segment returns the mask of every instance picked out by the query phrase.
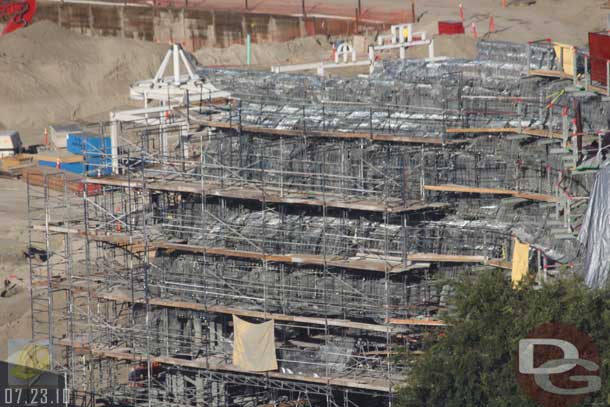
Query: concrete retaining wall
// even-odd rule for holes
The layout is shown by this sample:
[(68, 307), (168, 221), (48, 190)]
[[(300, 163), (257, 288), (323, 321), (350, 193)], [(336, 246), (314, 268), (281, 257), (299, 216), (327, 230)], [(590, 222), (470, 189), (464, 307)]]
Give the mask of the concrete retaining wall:
[(188, 50), (194, 50), (204, 47), (226, 47), (235, 43), (244, 43), (247, 32), (251, 32), (253, 42), (284, 41), (307, 35), (327, 34), (334, 35), (350, 35), (356, 32), (373, 32), (389, 28), (389, 23), (358, 22), (354, 19), (339, 17), (306, 17), (290, 15), (257, 14), (238, 11), (223, 11), (186, 8), (156, 7), (141, 5), (126, 5), (119, 3), (99, 3), (39, 2), (35, 20), (50, 20), (66, 28), (86, 35), (99, 36), (112, 36), (162, 42), (181, 42)]

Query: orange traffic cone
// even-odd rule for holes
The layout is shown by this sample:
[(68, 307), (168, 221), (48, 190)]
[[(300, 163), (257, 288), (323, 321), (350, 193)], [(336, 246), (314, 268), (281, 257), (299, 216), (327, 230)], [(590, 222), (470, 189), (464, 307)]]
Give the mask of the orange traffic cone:
[(493, 16), (490, 16), (489, 27), (489, 31), (490, 33), (494, 33), (495, 31), (495, 21)]
[(460, 2), (459, 7), (459, 12), (461, 20), (464, 21), (464, 15), (463, 6)]

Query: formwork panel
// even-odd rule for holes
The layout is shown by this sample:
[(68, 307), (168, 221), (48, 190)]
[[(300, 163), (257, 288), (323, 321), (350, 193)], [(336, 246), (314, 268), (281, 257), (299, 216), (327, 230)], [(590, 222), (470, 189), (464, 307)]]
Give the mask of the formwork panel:
[(589, 43), (591, 63), (591, 80), (604, 84), (607, 84), (607, 63), (610, 58), (610, 35), (606, 32), (601, 32), (597, 33), (589, 33)]

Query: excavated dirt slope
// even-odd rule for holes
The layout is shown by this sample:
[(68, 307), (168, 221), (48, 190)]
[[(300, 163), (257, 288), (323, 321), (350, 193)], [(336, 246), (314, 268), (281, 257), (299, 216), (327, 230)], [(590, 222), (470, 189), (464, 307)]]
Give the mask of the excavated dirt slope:
[(9, 35), (0, 37), (0, 121), (0, 127), (20, 130), (28, 142), (39, 142), (41, 138), (35, 137), (47, 124), (81, 118), (107, 111), (128, 101), (128, 85), (135, 80), (152, 76), (168, 46), (145, 42), (112, 38), (90, 38), (73, 33), (47, 21), (43, 21)]

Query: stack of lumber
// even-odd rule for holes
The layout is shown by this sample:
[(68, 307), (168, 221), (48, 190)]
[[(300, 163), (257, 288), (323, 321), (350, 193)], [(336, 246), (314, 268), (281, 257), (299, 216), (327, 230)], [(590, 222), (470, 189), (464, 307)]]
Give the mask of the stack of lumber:
[(35, 166), (33, 167), (25, 168), (21, 171), (22, 179), (30, 185), (42, 187), (46, 183), (50, 189), (57, 191), (69, 191), (79, 195), (83, 193), (85, 185), (87, 185), (88, 195), (95, 195), (101, 191), (100, 185), (85, 184), (82, 176), (76, 174), (65, 172), (49, 167), (41, 167)]

